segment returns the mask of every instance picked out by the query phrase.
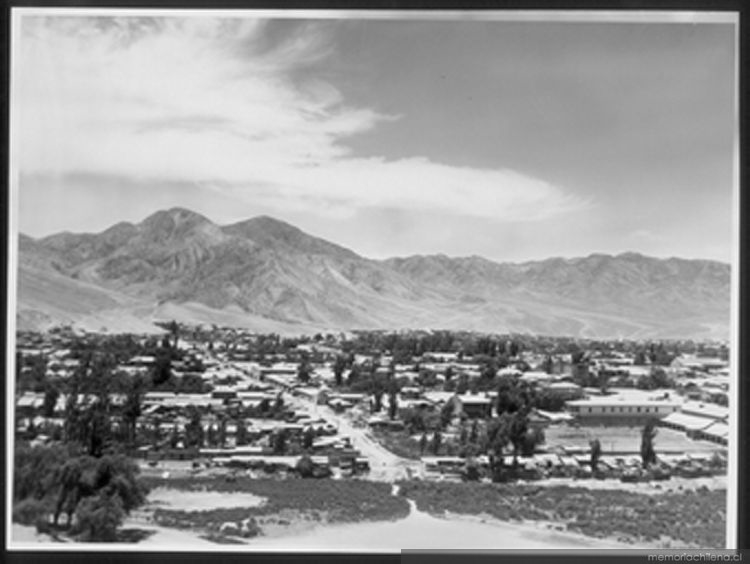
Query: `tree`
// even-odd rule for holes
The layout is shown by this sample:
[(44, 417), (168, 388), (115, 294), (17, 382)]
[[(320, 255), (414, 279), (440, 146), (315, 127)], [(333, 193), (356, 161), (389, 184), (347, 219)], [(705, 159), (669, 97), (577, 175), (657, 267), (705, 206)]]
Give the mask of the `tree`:
[(271, 405), (269, 399), (264, 397), (261, 401), (258, 406), (258, 410), (259, 410), (261, 414), (267, 414), (271, 409)]
[(281, 455), (285, 454), (287, 442), (287, 433), (285, 429), (281, 429), (273, 435), (272, 444), (273, 452), (277, 455)]
[(597, 439), (593, 439), (590, 443), (590, 463), (592, 472), (596, 473), (598, 469), (598, 463), (601, 456), (602, 449), (601, 448), (601, 442)]
[(315, 466), (309, 455), (304, 455), (300, 457), (295, 466), (295, 469), (299, 476), (303, 478), (310, 478), (314, 477), (314, 472)]
[(218, 444), (218, 427), (213, 423), (208, 426), (207, 443), (209, 447), (216, 447)]
[(154, 416), (151, 422), (151, 446), (155, 449), (160, 448), (160, 444), (162, 439), (161, 428), (161, 419), (158, 415)]
[(455, 373), (453, 366), (450, 365), (446, 368), (445, 373), (445, 383), (449, 383), (452, 379)]
[(377, 389), (373, 394), (373, 401), (374, 399), (373, 407), (373, 411), (378, 414), (382, 408), (383, 390)]
[[(106, 456), (93, 463), (91, 459), (84, 461), (84, 467), (89, 466), (90, 470), (81, 475), (83, 482), (89, 480), (83, 488), (90, 495), (82, 496), (88, 498), (85, 503), (76, 505), (77, 524), (74, 532), (79, 532), (85, 540), (96, 541), (105, 541), (114, 540), (114, 532), (121, 523), (125, 515), (145, 501), (147, 490), (137, 482), (138, 466), (126, 457), (120, 455), (116, 456)], [(93, 480), (89, 479), (93, 469)]]
[(176, 351), (178, 344), (180, 329), (178, 324), (174, 319), (169, 323), (168, 328), (169, 332), (172, 337), (172, 346)]
[(52, 385), (48, 385), (46, 388), (44, 397), (43, 412), (44, 416), (49, 418), (54, 416), (57, 401), (60, 395), (60, 391), (56, 387)]
[(75, 513), (77, 518), (76, 530), (84, 541), (94, 541), (113, 542), (117, 540), (117, 529), (124, 519), (125, 515), (121, 502), (117, 497), (104, 494), (100, 494), (83, 499), (77, 506)]
[(597, 379), (601, 394), (606, 394), (608, 390), (609, 374), (604, 370), (600, 370), (597, 375)]
[(156, 356), (152, 370), (152, 381), (154, 386), (159, 386), (169, 381), (172, 375), (171, 358), (171, 351), (167, 348), (160, 351)]
[(457, 385), (455, 390), (458, 395), (463, 395), (468, 391), (469, 387), (469, 377), (465, 374), (460, 374)]
[(333, 369), (335, 380), (335, 385), (340, 388), (343, 384), (343, 373), (346, 367), (346, 359), (341, 355), (337, 355), (333, 365)]
[(402, 419), (407, 430), (411, 433), (422, 431), (426, 431), (426, 427), (423, 415), (420, 411), (413, 408), (407, 408), (402, 411)]
[(244, 421), (241, 419), (237, 421), (236, 426), (237, 430), (236, 435), (236, 446), (242, 446), (248, 444), (247, 428)]
[(178, 427), (176, 423), (172, 427), (169, 440), (170, 448), (174, 449), (178, 447), (180, 437)]
[(654, 419), (650, 419), (645, 425), (641, 434), (641, 445), (640, 450), (643, 468), (645, 468), (656, 463), (656, 454), (654, 448), (654, 439), (657, 433)]
[(440, 414), (440, 424), (442, 429), (447, 428), (450, 424), (453, 418), (454, 411), (452, 402), (446, 402), (441, 409)]
[(544, 360), (541, 367), (542, 371), (543, 371), (548, 374), (552, 374), (553, 372), (554, 366), (554, 362), (551, 356), (547, 355)]
[(221, 416), (220, 418), (218, 434), (218, 442), (220, 447), (223, 448), (226, 446), (227, 434), (227, 421), (225, 417)]
[(499, 378), (497, 386), (497, 394), (495, 402), (495, 405), (498, 415), (508, 412), (512, 412), (518, 409), (518, 405), (515, 380), (509, 376), (503, 376)]
[(485, 439), (486, 443), (486, 449), (489, 453), (491, 474), (494, 482), (504, 481), (506, 475), (504, 465), (504, 450), (509, 441), (512, 415), (505, 413), (499, 417), (491, 419), (488, 425)]
[(303, 448), (308, 451), (312, 449), (314, 441), (315, 435), (314, 431), (313, 431), (312, 427), (307, 427), (303, 434)]
[(518, 462), (517, 460), (519, 452), (521, 452), (524, 446), (526, 440), (528, 428), (528, 416), (524, 410), (519, 410), (512, 414), (510, 421), (508, 432), (508, 437), (513, 447), (513, 464), (515, 468)]
[(442, 444), (442, 433), (438, 430), (434, 432), (432, 440), (430, 447), (433, 455), (437, 456), (439, 454), (440, 448)]
[(389, 394), (389, 405), (388, 410), (390, 420), (395, 420), (399, 408), (399, 404), (396, 389), (392, 388)]
[(194, 447), (201, 448), (204, 444), (204, 432), (200, 413), (197, 409), (193, 409), (190, 415), (190, 419), (185, 428), (185, 441), (187, 447)]
[(311, 378), (311, 368), (309, 364), (306, 360), (303, 360), (298, 367), (297, 373), (297, 377), (299, 381), (305, 384), (309, 382)]
[(471, 426), (470, 434), (468, 439), (470, 443), (474, 444), (478, 441), (479, 435), (479, 425), (478, 420), (474, 420)]
[(478, 464), (475, 460), (471, 459), (466, 462), (466, 463), (462, 473), (462, 478), (466, 481), (479, 481), (481, 475)]
[(134, 445), (135, 441), (137, 420), (140, 416), (142, 412), (141, 406), (144, 389), (144, 384), (141, 378), (134, 378), (131, 382), (126, 394), (126, 398), (122, 410), (122, 414), (126, 427), (127, 437), (127, 441), (130, 446)]
[(85, 455), (67, 459), (56, 468), (51, 485), (58, 489), (54, 510), (54, 524), (58, 523), (59, 515), (63, 509), (67, 512), (69, 525), (73, 512), (77, 517), (77, 524), (73, 532), (80, 535), (86, 540), (113, 540), (114, 531), (127, 513), (145, 501), (147, 491), (137, 480), (138, 466), (123, 455), (106, 455), (100, 458)]

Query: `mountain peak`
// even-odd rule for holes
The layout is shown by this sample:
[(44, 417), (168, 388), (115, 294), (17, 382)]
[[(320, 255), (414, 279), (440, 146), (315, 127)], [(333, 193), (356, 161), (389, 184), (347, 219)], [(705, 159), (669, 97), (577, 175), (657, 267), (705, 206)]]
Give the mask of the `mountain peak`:
[(309, 254), (326, 254), (352, 258), (359, 257), (353, 251), (309, 234), (294, 226), (281, 220), (266, 215), (262, 215), (224, 227), (221, 230), (228, 234), (250, 240), (262, 246), (275, 249), (282, 249)]
[(198, 230), (203, 231), (216, 226), (208, 219), (202, 215), (187, 209), (178, 207), (174, 207), (167, 210), (158, 211), (149, 216), (138, 225), (139, 230), (144, 234), (147, 240), (155, 241), (176, 238), (181, 238)]
[(176, 224), (189, 223), (193, 224), (204, 223), (212, 223), (206, 217), (200, 214), (182, 207), (173, 207), (167, 210), (161, 210), (152, 214), (142, 221), (140, 225), (152, 225), (164, 222), (170, 221)]

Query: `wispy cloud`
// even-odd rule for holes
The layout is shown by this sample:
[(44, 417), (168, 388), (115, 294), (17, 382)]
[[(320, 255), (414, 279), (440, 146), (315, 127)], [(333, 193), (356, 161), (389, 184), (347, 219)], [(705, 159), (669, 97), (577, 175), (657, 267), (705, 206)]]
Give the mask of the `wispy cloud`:
[(544, 219), (588, 204), (557, 186), (515, 171), (455, 167), (422, 158), (395, 160), (357, 157), (346, 146), (346, 138), (382, 127), (395, 118), (367, 108), (349, 106), (334, 84), (296, 72), (323, 61), (336, 49), (327, 27), (313, 24), (287, 25), (285, 33), (270, 34), (266, 22), (256, 19), (166, 18), (25, 18), (15, 74), (14, 102), (20, 106), (20, 120), (14, 126), (22, 173), (60, 176), (75, 173), (122, 175), (149, 181), (194, 181), (248, 200), (262, 200), (265, 205), (342, 216), (370, 207), (416, 210), (423, 209), (508, 220)]

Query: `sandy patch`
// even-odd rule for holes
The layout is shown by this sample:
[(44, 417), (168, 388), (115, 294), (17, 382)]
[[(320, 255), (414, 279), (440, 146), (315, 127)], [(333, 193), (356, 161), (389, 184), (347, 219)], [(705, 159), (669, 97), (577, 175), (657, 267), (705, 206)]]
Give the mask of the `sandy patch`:
[(173, 510), (194, 511), (200, 511), (217, 509), (257, 507), (261, 506), (266, 502), (266, 498), (243, 492), (192, 491), (188, 491), (159, 487), (149, 493), (147, 501), (150, 506)]
[(371, 550), (397, 552), (403, 549), (550, 549), (573, 548), (620, 548), (633, 546), (610, 540), (592, 539), (579, 534), (553, 531), (541, 526), (509, 523), (497, 520), (453, 515), (445, 518), (437, 518), (416, 509), (412, 501), (410, 515), (404, 519), (396, 521), (324, 526), (296, 535), (273, 538), (261, 537), (249, 541), (249, 547), (258, 549), (301, 550), (343, 550), (362, 551)]
[(16, 523), (12, 523), (11, 536), (8, 543), (14, 548), (37, 545), (41, 543), (60, 543), (49, 535), (38, 533), (35, 526), (27, 526)]

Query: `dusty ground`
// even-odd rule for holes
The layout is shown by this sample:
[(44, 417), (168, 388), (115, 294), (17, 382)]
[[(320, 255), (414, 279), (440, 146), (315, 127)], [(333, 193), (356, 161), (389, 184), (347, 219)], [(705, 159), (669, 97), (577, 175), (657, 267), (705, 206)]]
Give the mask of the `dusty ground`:
[(249, 507), (257, 507), (266, 502), (264, 498), (243, 492), (189, 491), (158, 487), (149, 493), (147, 504), (143, 509), (153, 509), (158, 508), (189, 511), (198, 511), (222, 508)]
[(608, 540), (592, 539), (579, 534), (554, 531), (542, 525), (508, 523), (490, 518), (460, 516), (454, 515), (443, 518), (438, 518), (417, 510), (412, 501), (410, 516), (398, 521), (327, 526), (317, 528), (292, 536), (285, 535), (277, 538), (261, 537), (251, 540), (248, 546), (259, 549), (312, 550), (363, 550), (397, 552), (403, 549), (503, 549), (620, 548), (633, 547), (614, 539)]

